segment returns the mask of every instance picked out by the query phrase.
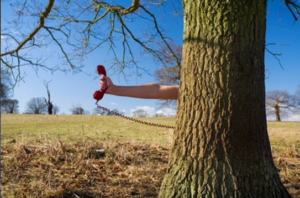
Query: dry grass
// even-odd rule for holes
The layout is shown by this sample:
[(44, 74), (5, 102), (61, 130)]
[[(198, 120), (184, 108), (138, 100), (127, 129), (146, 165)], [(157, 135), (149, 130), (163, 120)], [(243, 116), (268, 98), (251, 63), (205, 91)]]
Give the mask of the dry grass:
[[(161, 181), (165, 172), (166, 164), (168, 160), (168, 150), (161, 147), (153, 147), (146, 145), (134, 145), (124, 142), (110, 142), (109, 144), (97, 143), (93, 141), (86, 140), (77, 142), (71, 144), (55, 142), (41, 142), (41, 146), (32, 147), (28, 145), (18, 145), (14, 147), (1, 149), (1, 197), (157, 197)], [(105, 153), (96, 151), (104, 148)]]
[[(161, 129), (137, 124), (115, 117), (89, 116), (51, 116), (13, 115), (1, 115), (1, 197), (62, 197), (66, 198), (77, 197), (157, 197), (162, 179), (166, 170), (171, 142), (171, 131), (167, 129)], [(269, 123), (270, 139), (275, 162), (282, 180), (290, 192), (295, 197), (300, 197), (300, 123)], [(175, 122), (173, 118), (147, 118), (148, 121), (171, 125)]]
[(281, 179), (284, 184), (287, 188), (290, 193), (296, 198), (300, 198), (300, 122), (268, 122), (268, 128), (272, 150), (273, 158)]

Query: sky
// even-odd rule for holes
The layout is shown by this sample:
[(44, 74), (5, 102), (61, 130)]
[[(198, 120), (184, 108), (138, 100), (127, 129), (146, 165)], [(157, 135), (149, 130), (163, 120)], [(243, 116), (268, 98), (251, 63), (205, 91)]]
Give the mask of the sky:
[[(37, 72), (31, 68), (22, 68), (22, 72), (26, 77), (15, 86), (14, 91), (13, 98), (19, 100), (19, 109), (20, 113), (24, 113), (26, 108), (26, 104), (32, 97), (47, 97), (47, 93), (44, 84), (45, 81), (50, 81), (49, 86), (52, 102), (60, 108), (59, 114), (71, 114), (70, 110), (73, 106), (80, 105), (91, 114), (95, 107), (95, 100), (91, 97), (98, 88), (99, 79), (96, 74), (96, 66), (100, 64), (109, 67), (109, 54), (105, 51), (100, 50), (88, 56), (84, 63), (83, 73), (66, 73), (58, 71), (53, 74), (40, 68)], [(300, 22), (295, 22), (292, 17), (287, 8), (279, 5), (279, 1), (268, 1), (266, 44), (271, 43), (276, 43), (276, 45), (267, 45), (270, 52), (283, 54), (279, 58), (280, 62), (272, 55), (267, 52), (265, 56), (266, 76), (265, 85), (266, 83), (266, 91), (275, 90), (284, 90), (294, 94), (300, 84), (300, 63), (299, 59), (300, 53)], [(106, 94), (98, 104), (110, 109), (116, 109), (125, 113), (125, 115), (130, 116), (134, 110), (143, 109), (147, 111), (149, 115), (163, 112), (168, 116), (173, 116), (177, 113), (175, 109), (163, 108), (158, 105), (158, 100), (139, 99), (124, 97), (119, 97)], [(122, 75), (114, 74), (108, 70), (108, 74), (116, 85), (137, 85), (155, 82), (153, 75), (149, 75), (145, 73), (140, 77), (133, 76), (125, 80)], [(172, 18), (170, 23), (167, 21), (164, 26), (170, 37), (174, 39), (174, 42), (178, 45), (182, 45), (182, 36), (183, 24), (177, 21), (175, 24)], [(2, 20), (12, 15), (9, 5), (9, 1), (5, 2), (1, 2), (1, 19), (2, 29), (5, 24)], [(151, 59), (147, 59), (138, 63), (150, 69), (150, 74), (160, 67)], [(300, 121), (300, 115), (287, 116), (282, 120), (291, 121)], [(49, 59), (47, 64), (55, 63), (55, 59)], [(166, 14), (171, 13), (171, 9), (166, 9)], [(42, 52), (47, 54), (47, 51)]]

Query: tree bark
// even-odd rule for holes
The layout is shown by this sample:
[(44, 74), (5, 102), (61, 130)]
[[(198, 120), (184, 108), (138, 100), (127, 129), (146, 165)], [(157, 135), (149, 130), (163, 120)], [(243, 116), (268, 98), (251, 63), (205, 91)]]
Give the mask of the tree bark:
[(265, 197), (291, 197), (281, 182), (273, 162), (267, 130), (265, 107), (264, 62), (265, 33), (266, 25), (266, 1), (257, 0), (249, 1), (235, 1), (231, 0), (225, 1), (211, 0), (207, 1), (183, 0), (184, 16), (184, 34), (183, 57), (180, 86), (180, 94), (178, 104), (176, 123), (174, 134), (174, 143), (167, 172), (163, 181), (159, 197), (164, 198), (182, 197), (186, 198), (205, 197)]

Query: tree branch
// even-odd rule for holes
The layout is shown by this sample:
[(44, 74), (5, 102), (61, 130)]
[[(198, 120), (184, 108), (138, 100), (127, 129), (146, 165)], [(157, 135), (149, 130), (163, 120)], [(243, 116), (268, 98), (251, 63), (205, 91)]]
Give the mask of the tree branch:
[(299, 19), (300, 11), (300, 5), (296, 3), (292, 0), (285, 0), (285, 3), (290, 12), (295, 20), (296, 21), (300, 20)]
[(44, 26), (43, 28), (49, 33), (51, 37), (59, 47), (61, 51), (64, 55), (67, 61), (72, 68), (74, 68), (74, 66), (71, 61), (68, 55), (65, 51), (63, 47), (54, 36), (53, 34), (49, 29), (49, 28)]
[(267, 46), (272, 45), (288, 45), (286, 44), (281, 44), (273, 43), (269, 43), (265, 45), (265, 50), (271, 54), (278, 62), (281, 68), (284, 70), (283, 66), (282, 66), (281, 61), (278, 57), (283, 55), (280, 53), (274, 53), (270, 51), (267, 47)]
[(40, 29), (44, 26), (45, 20), (51, 11), (53, 5), (55, 0), (49, 0), (44, 12), (40, 14), (40, 22), (36, 28), (30, 33), (26, 39), (25, 39), (20, 43), (19, 44), (16, 49), (6, 52), (0, 55), (2, 56), (0, 57), (16, 53), (18, 53), (27, 42), (33, 39), (34, 36), (38, 33)]
[(129, 14), (127, 13), (132, 13), (138, 9), (140, 5), (139, 2), (139, 0), (132, 0), (132, 4), (129, 8), (125, 9), (122, 10), (122, 15)]

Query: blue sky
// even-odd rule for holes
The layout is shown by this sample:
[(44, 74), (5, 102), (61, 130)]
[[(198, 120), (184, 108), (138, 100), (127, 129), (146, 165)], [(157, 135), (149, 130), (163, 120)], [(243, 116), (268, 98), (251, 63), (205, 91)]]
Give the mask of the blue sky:
[[(105, 51), (99, 51), (90, 55), (85, 59), (83, 71), (91, 75), (80, 73), (74, 74), (70, 73), (56, 72), (52, 74), (44, 70), (40, 69), (37, 74), (32, 68), (22, 68), (22, 73), (26, 73), (23, 81), (19, 82), (15, 88), (13, 98), (19, 99), (19, 109), (21, 113), (25, 111), (26, 104), (32, 97), (47, 97), (46, 89), (43, 82), (52, 80), (49, 85), (51, 93), (52, 100), (60, 109), (60, 113), (71, 114), (70, 109), (74, 105), (80, 104), (83, 108), (91, 113), (95, 107), (95, 102), (92, 96), (94, 91), (98, 89), (98, 83), (99, 79), (96, 75), (96, 66), (99, 64), (108, 65), (110, 55)], [(266, 73), (266, 90), (285, 90), (293, 94), (300, 83), (300, 63), (299, 59), (300, 53), (300, 22), (295, 22), (291, 15), (285, 7), (279, 5), (279, 1), (269, 1), (267, 19), (267, 26), (266, 43), (275, 43), (279, 45), (271, 45), (267, 48), (274, 53), (281, 53), (280, 60), (282, 67), (274, 57), (267, 52), (265, 57)], [(103, 99), (99, 104), (111, 109), (117, 109), (120, 111), (124, 111), (126, 115), (131, 115), (131, 111), (138, 108), (145, 108), (151, 115), (162, 110), (157, 104), (158, 100), (151, 100), (130, 98), (105, 95)], [(107, 71), (115, 84), (124, 85), (135, 85), (155, 82), (153, 76), (144, 73), (141, 77), (132, 76), (125, 81), (123, 75), (112, 75), (111, 71)], [(169, 36), (173, 38), (175, 43), (179, 45), (182, 43), (182, 23), (178, 20), (174, 22), (172, 18), (163, 20), (167, 24), (172, 21), (171, 25), (164, 26), (169, 33)], [(151, 59), (147, 59), (138, 63), (154, 71), (159, 67)], [(4, 15), (7, 18), (10, 14), (8, 6), (9, 2), (1, 2), (1, 22)], [(300, 116), (295, 116), (292, 118), (286, 118), (286, 120), (295, 120), (300, 121)], [(176, 110), (164, 109), (165, 113), (167, 110), (171, 116)], [(55, 62), (55, 58), (48, 60), (47, 64), (51, 64)], [(170, 10), (166, 9), (166, 14)], [(2, 28), (5, 23), (2, 22)]]

